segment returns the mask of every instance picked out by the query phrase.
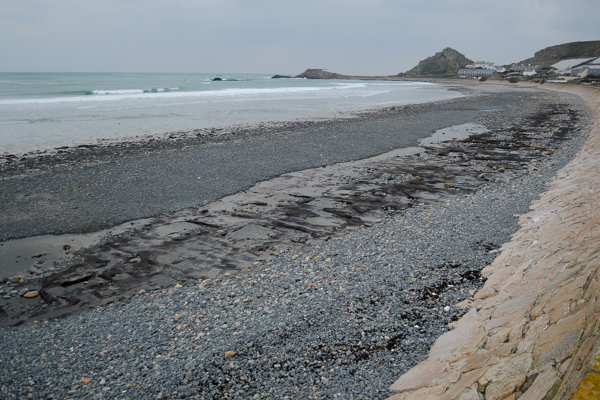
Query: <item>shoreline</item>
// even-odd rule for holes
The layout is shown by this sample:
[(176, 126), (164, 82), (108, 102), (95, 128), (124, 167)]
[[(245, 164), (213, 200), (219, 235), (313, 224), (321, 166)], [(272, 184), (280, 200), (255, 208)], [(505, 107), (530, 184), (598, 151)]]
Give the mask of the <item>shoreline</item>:
[[(454, 196), (392, 214), (369, 227), (349, 229), (328, 240), (318, 239), (301, 248), (289, 249), (220, 277), (168, 285), (167, 289), (148, 289), (125, 301), (119, 300), (87, 312), (59, 320), (47, 319), (17, 327), (4, 327), (0, 352), (9, 362), (0, 363), (2, 395), (72, 397), (121, 397), (202, 398), (249, 396), (253, 398), (356, 397), (384, 398), (392, 394), (386, 389), (398, 374), (425, 358), (432, 342), (449, 328), (445, 325), (465, 313), (456, 303), (467, 298), (484, 284), (477, 272), (496, 257), (496, 250), (517, 228), (515, 213), (526, 213), (531, 200), (536, 198), (557, 170), (573, 156), (584, 137), (574, 138), (548, 158), (540, 154), (545, 147), (518, 146), (525, 152), (515, 159), (494, 159), (470, 157), (492, 155), (507, 132), (504, 113), (486, 114), (492, 132), (480, 134), (442, 149), (430, 148), (430, 157), (406, 158), (408, 166), (440, 163), (441, 168), (410, 182), (422, 184), (421, 190), (450, 196), (470, 189), (469, 196)], [(535, 132), (536, 141), (551, 132), (546, 130), (546, 122), (559, 121), (564, 114), (549, 108), (541, 116), (515, 121), (515, 133), (524, 141), (532, 140), (523, 132)], [(454, 178), (463, 176), (466, 165), (476, 177), (485, 172), (490, 177), (474, 192), (469, 181)], [(510, 181), (494, 180), (507, 173), (492, 168), (499, 165), (510, 166)], [(560, 97), (541, 94), (549, 106), (563, 104)], [(357, 183), (381, 179), (383, 169)], [(523, 168), (521, 157), (540, 159), (533, 166), (530, 159)], [(134, 265), (145, 261), (146, 254), (138, 254), (142, 260), (121, 265)], [(441, 188), (448, 179), (456, 188)], [(480, 152), (468, 151), (488, 143)], [(381, 190), (390, 194), (395, 184)], [(292, 209), (311, 207), (307, 202)], [(454, 155), (464, 151), (467, 159)], [(112, 253), (120, 252), (118, 246), (110, 249)]]
[(454, 324), (454, 330), (441, 336), (430, 348), (428, 357), (398, 378), (390, 389), (401, 392), (392, 396), (388, 400), (435, 399), (472, 399), (484, 394), (486, 398), (525, 398), (529, 399), (564, 398), (592, 399), (598, 397), (598, 372), (596, 366), (600, 358), (598, 335), (598, 223), (600, 212), (598, 205), (598, 155), (600, 103), (597, 94), (586, 88), (553, 87), (557, 91), (575, 93), (584, 99), (593, 113), (585, 143), (574, 159), (555, 175), (548, 191), (532, 203), (530, 212), (519, 217), (520, 230), (500, 250), (498, 258), (481, 272), (487, 281), (471, 300), (462, 304), (469, 312)]
[[(453, 104), (477, 101), (469, 97), (431, 103), (415, 104), (357, 113), (350, 119), (327, 119), (258, 126), (253, 129), (245, 127), (220, 134), (190, 138), (185, 132), (180, 136), (171, 133), (172, 139), (117, 143), (95, 146), (83, 146), (59, 150), (57, 154), (31, 154), (22, 158), (12, 157), (0, 165), (0, 199), (6, 206), (0, 227), (0, 242), (12, 239), (48, 234), (89, 233), (109, 228), (131, 220), (149, 217), (208, 203), (224, 196), (238, 192), (256, 183), (286, 172), (374, 156), (394, 149), (415, 146), (418, 138), (427, 136), (435, 130), (451, 125)], [(129, 209), (126, 203), (131, 200), (110, 187), (117, 186), (120, 192), (127, 192), (131, 183), (140, 189), (146, 181), (155, 197), (167, 194), (168, 201), (144, 198), (144, 211)], [(163, 172), (157, 165), (163, 162), (176, 167), (176, 173), (187, 177), (178, 184), (161, 178)], [(359, 143), (362, 137), (372, 137), (372, 147), (358, 148), (352, 144), (332, 141), (337, 137), (328, 138), (326, 133), (337, 129), (345, 140)], [(219, 172), (203, 161), (210, 157), (231, 165), (228, 172), (236, 177), (219, 176)], [(440, 117), (433, 117), (424, 133), (418, 118), (420, 113), (431, 113), (437, 110), (446, 113)], [(232, 164), (233, 158), (240, 158), (238, 164), (258, 166), (261, 171), (256, 174), (241, 170)], [(404, 138), (383, 130), (419, 132)], [(35, 225), (27, 227), (21, 216), (17, 222), (15, 215), (27, 216), (25, 220), (36, 221)], [(407, 121), (404, 125), (389, 121), (404, 115)], [(277, 163), (258, 162), (265, 157), (279, 158)], [(101, 216), (104, 207), (111, 208), (108, 221)], [(167, 193), (156, 189), (159, 184), (169, 188)], [(68, 218), (52, 218), (51, 214), (65, 214)], [(81, 207), (86, 208), (93, 215), (82, 215)], [(153, 157), (155, 163), (144, 161), (144, 157)], [(221, 179), (218, 185), (205, 179)], [(192, 165), (195, 171), (191, 173), (185, 161)], [(434, 121), (446, 117), (450, 122)], [(15, 203), (14, 192), (21, 198)], [(282, 149), (290, 157), (282, 157)], [(22, 206), (24, 200), (28, 203), (26, 208)], [(300, 148), (295, 150), (291, 141)]]
[[(430, 344), (466, 311), (454, 305), (470, 296), (485, 283), (478, 271), (496, 258), (498, 248), (518, 229), (514, 215), (526, 213), (529, 203), (541, 193), (556, 170), (569, 160), (583, 139), (580, 135), (565, 141), (588, 117), (574, 99), (539, 92), (527, 102), (515, 95), (511, 111), (486, 111), (468, 122), (484, 122), (489, 129), (440, 147), (428, 146), (425, 153), (380, 159), (334, 173), (335, 165), (312, 171), (323, 176), (314, 188), (306, 184), (298, 189), (313, 193), (297, 193), (299, 178), (314, 179), (305, 172), (285, 174), (272, 181), (290, 185), (269, 187), (269, 183), (227, 199), (202, 213), (190, 209), (190, 214), (157, 221), (156, 228), (201, 217), (198, 222), (222, 221), (234, 208), (236, 221), (282, 232), (293, 222), (298, 228), (288, 230), (308, 239), (291, 247), (279, 246), (269, 233), (259, 229), (259, 245), (249, 245), (256, 258), (235, 268), (226, 268), (212, 276), (155, 282), (140, 290), (138, 286), (125, 299), (117, 293), (142, 270), (147, 269), (149, 277), (157, 276), (154, 267), (165, 265), (157, 257), (171, 254), (172, 268), (188, 268), (186, 262), (216, 264), (223, 258), (198, 259), (210, 237), (230, 243), (254, 241), (238, 228), (235, 224), (175, 237), (158, 243), (152, 231), (142, 232), (149, 245), (167, 253), (157, 255), (142, 249), (129, 237), (117, 237), (86, 260), (84, 268), (74, 269), (46, 289), (57, 297), (51, 308), (36, 316), (21, 303), (15, 309), (41, 321), (17, 327), (2, 327), (5, 339), (0, 345), (0, 353), (12, 362), (1, 364), (0, 376), (29, 375), (38, 394), (92, 396), (100, 392), (115, 398), (124, 390), (134, 397), (153, 395), (205, 398), (224, 394), (273, 398), (306, 396), (331, 397), (338, 394), (384, 398), (392, 394), (386, 389), (396, 376), (426, 357)], [(107, 305), (99, 307), (83, 297), (73, 305), (77, 291), (95, 280), (106, 280)], [(289, 225), (267, 225), (268, 217), (252, 216), (251, 208), (272, 207), (282, 212), (273, 219)], [(0, 381), (5, 394), (28, 395), (29, 388), (11, 378)], [(266, 196), (265, 204), (243, 204), (251, 194)], [(55, 321), (57, 315), (90, 308), (94, 310)], [(179, 251), (186, 242), (197, 257), (188, 259)], [(403, 198), (414, 199), (398, 209), (383, 210)], [(383, 217), (365, 224), (362, 218), (375, 211)], [(272, 193), (285, 193), (292, 202), (280, 202)], [(306, 228), (320, 226), (314, 237)], [(347, 206), (331, 202), (345, 199)]]
[[(160, 93), (150, 98), (138, 98), (131, 93), (132, 98), (122, 99), (117, 95), (101, 95), (84, 98), (92, 101), (90, 107), (78, 107), (72, 104), (75, 114), (69, 115), (70, 104), (59, 101), (48, 109), (40, 106), (38, 119), (33, 119), (31, 124), (21, 124), (29, 120), (26, 112), (15, 105), (6, 104), (2, 116), (7, 128), (0, 146), (0, 153), (11, 156), (17, 156), (49, 150), (54, 153), (65, 148), (153, 140), (165, 140), (175, 136), (200, 136), (216, 131), (226, 131), (245, 130), (269, 123), (290, 122), (340, 118), (362, 110), (383, 108), (388, 104), (415, 104), (456, 97), (460, 94), (448, 90), (445, 84), (417, 83), (406, 82), (401, 84), (381, 81), (381, 85), (356, 81), (343, 83), (323, 82), (287, 83), (279, 85), (276, 81), (261, 83), (260, 79), (251, 81), (250, 87), (265, 91), (266, 99), (260, 99), (260, 93), (244, 92), (245, 83), (234, 85), (241, 91), (239, 99), (232, 101), (228, 94), (231, 89), (228, 84), (218, 84), (207, 91), (183, 90), (181, 102), (170, 104), (170, 93), (164, 99)], [(295, 95), (291, 93), (289, 99), (280, 101), (268, 100), (280, 90), (287, 91), (320, 90), (333, 91), (323, 98), (319, 95), (311, 100), (303, 98), (304, 94)], [(336, 88), (350, 89), (349, 97), (335, 94)], [(212, 96), (201, 96), (202, 93), (214, 94), (218, 98), (211, 100)], [(140, 111), (148, 108), (148, 114)], [(195, 100), (193, 94), (197, 94), (199, 98)], [(268, 95), (273, 88), (275, 93)], [(366, 90), (366, 95), (359, 92)], [(62, 99), (69, 100), (68, 96)]]
[[(556, 149), (557, 144), (539, 142), (530, 149), (521, 127), (513, 126), (512, 141), (504, 154), (497, 152), (491, 130), (458, 124), (455, 129), (457, 142), (473, 150), (460, 150), (458, 159), (453, 151), (441, 149), (424, 135), (412, 144), (421, 145), (365, 159), (276, 175), (232, 195), (173, 212), (169, 209), (157, 216), (141, 215), (139, 220), (126, 219), (121, 225), (90, 233), (62, 236), (38, 236), (2, 242), (0, 261), (5, 267), (0, 279), (21, 275), (25, 281), (19, 286), (39, 291), (46, 305), (55, 304), (44, 311), (17, 297), (7, 297), (0, 303), (9, 317), (4, 323), (15, 323), (16, 310), (23, 306), (30, 309), (16, 321), (36, 319), (44, 315), (66, 315), (109, 302), (113, 297), (126, 298), (137, 290), (167, 286), (173, 282), (217, 277), (229, 271), (241, 269), (249, 263), (266, 260), (281, 249), (298, 248), (322, 238), (336, 236), (358, 226), (371, 226), (389, 215), (423, 204), (432, 204), (467, 193), (492, 180), (507, 182), (517, 176), (544, 150)], [(494, 130), (504, 136), (505, 123), (515, 118), (514, 125), (535, 110), (535, 94), (530, 105), (508, 105), (513, 115), (507, 119), (500, 116), (507, 110), (497, 109), (468, 115), (467, 121), (483, 120), (486, 125), (499, 118)], [(422, 110), (429, 112), (429, 106), (415, 106), (385, 113), (363, 113), (349, 125), (363, 124), (362, 118), (384, 120), (413, 112), (417, 121), (422, 119)], [(483, 102), (486, 98), (474, 98), (433, 104), (435, 116), (444, 113), (437, 108), (441, 105), (449, 107), (452, 113), (461, 104), (472, 107), (473, 102)], [(335, 129), (337, 121), (312, 122), (311, 127)], [(196, 236), (202, 241), (203, 255), (199, 260), (193, 255)], [(445, 128), (435, 135), (438, 141), (454, 134)], [(136, 254), (145, 254), (143, 262), (129, 266)], [(471, 170), (452, 165), (467, 162), (478, 166)], [(111, 280), (113, 275), (123, 273), (132, 279)], [(86, 284), (94, 276), (102, 276), (95, 286)], [(456, 187), (444, 191), (446, 182), (456, 182)], [(492, 165), (507, 171), (500, 174), (488, 167)], [(107, 293), (103, 287), (107, 278), (112, 289)], [(120, 247), (115, 256), (107, 253)], [(573, 127), (564, 126), (562, 135)], [(521, 97), (504, 93), (514, 100)], [(441, 126), (447, 125), (449, 119), (445, 118)], [(275, 197), (282, 203), (273, 203)]]
[[(334, 111), (331, 115), (323, 116), (319, 114), (280, 120), (271, 119), (227, 124), (227, 123), (195, 129), (168, 130), (161, 133), (149, 134), (141, 134), (134, 136), (127, 135), (122, 139), (117, 137), (105, 139), (91, 139), (86, 142), (75, 143), (70, 145), (12, 153), (6, 152), (0, 154), (0, 165), (16, 161), (21, 158), (53, 157), (60, 153), (70, 153), (88, 149), (89, 150), (117, 146), (149, 147), (153, 142), (173, 142), (207, 138), (217, 140), (221, 137), (226, 137), (249, 133), (254, 133), (262, 129), (269, 131), (278, 130), (285, 130), (298, 124), (307, 124), (357, 118), (361, 116), (375, 115), (379, 113), (384, 113), (392, 109), (452, 101), (461, 97), (455, 98), (403, 104), (389, 106), (365, 107), (352, 110)], [(447, 87), (447, 90), (460, 92), (466, 95), (472, 94), (472, 89), (469, 88), (474, 82), (463, 82), (459, 85), (452, 83), (436, 82)]]

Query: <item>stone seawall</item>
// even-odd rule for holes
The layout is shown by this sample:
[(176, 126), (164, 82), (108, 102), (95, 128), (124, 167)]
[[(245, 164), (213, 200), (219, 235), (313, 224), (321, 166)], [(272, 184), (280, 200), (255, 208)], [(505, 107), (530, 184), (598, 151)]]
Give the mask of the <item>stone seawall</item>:
[(468, 313), (455, 323), (453, 330), (441, 336), (430, 349), (429, 357), (404, 374), (390, 388), (399, 392), (387, 400), (487, 400), (600, 399), (600, 118), (600, 90), (593, 88), (546, 85), (542, 88), (567, 91), (578, 94), (586, 101), (594, 116), (590, 125), (587, 143), (579, 153), (555, 178), (550, 190), (531, 206), (532, 211), (520, 217), (521, 228), (503, 248), (496, 260), (481, 272), (487, 279), (484, 287), (475, 294)]

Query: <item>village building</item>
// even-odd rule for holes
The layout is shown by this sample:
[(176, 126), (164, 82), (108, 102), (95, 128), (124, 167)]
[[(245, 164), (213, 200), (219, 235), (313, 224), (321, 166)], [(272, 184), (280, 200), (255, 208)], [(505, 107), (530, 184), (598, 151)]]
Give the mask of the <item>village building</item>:
[(507, 71), (503, 66), (499, 66), (492, 62), (482, 61), (477, 61), (472, 64), (466, 65), (465, 68), (459, 70), (458, 75), (460, 77), (473, 77), (471, 78), (489, 77), (495, 73), (499, 73)]
[(480, 69), (493, 70), (496, 72), (501, 73), (506, 71), (506, 69), (502, 66), (500, 66), (492, 62), (482, 61), (476, 61), (474, 64), (470, 64), (465, 66), (466, 69)]
[(523, 73), (524, 71), (531, 70), (537, 70), (540, 68), (539, 65), (535, 65), (527, 64), (528, 65), (522, 64), (514, 64), (510, 67), (510, 71), (515, 72)]
[(600, 58), (597, 58), (578, 66), (571, 69), (571, 74), (579, 76), (584, 77), (591, 74), (596, 75), (600, 75)]
[[(596, 70), (600, 65), (600, 58), (592, 57), (587, 58), (567, 59), (551, 65), (551, 67), (555, 69), (557, 74), (562, 75), (567, 74), (578, 75), (584, 72), (585, 68), (586, 69)], [(587, 72), (590, 73), (595, 73), (593, 72)]]
[(485, 77), (489, 77), (493, 75), (496, 71), (495, 69), (470, 68), (469, 68), (459, 69), (458, 76), (461, 77), (470, 77), (474, 78)]

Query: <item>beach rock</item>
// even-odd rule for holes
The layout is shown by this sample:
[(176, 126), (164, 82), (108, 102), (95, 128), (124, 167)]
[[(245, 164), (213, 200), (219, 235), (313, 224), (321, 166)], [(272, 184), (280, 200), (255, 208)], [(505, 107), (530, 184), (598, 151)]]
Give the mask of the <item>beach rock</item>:
[(456, 400), (481, 400), (480, 395), (475, 388), (468, 388), (470, 389), (466, 389), (462, 392), (456, 397)]
[(527, 353), (505, 358), (499, 363), (488, 369), (478, 381), (479, 386), (485, 388), (485, 395), (486, 399), (495, 400), (500, 400), (506, 398), (522, 385), (526, 379), (526, 374), (531, 366), (532, 362), (531, 354)]
[(296, 78), (317, 79), (342, 79), (346, 76), (335, 73), (329, 72), (324, 69), (307, 69), (302, 73), (296, 76)]
[(211, 80), (213, 81), (223, 81), (223, 79), (219, 77), (216, 77)]
[(549, 368), (538, 375), (535, 379), (533, 383), (523, 394), (519, 399), (524, 400), (543, 400), (547, 398), (547, 395), (554, 385), (559, 378), (558, 374), (553, 368)]
[(120, 274), (116, 274), (116, 275), (112, 277), (112, 281), (121, 281), (126, 280), (132, 278), (132, 277), (130, 274), (126, 273), (122, 273)]
[(226, 359), (230, 359), (234, 357), (236, 353), (233, 351), (229, 351), (225, 353), (225, 357)]
[(37, 291), (29, 291), (23, 294), (24, 299), (25, 298), (34, 298), (39, 296), (39, 292)]
[(259, 225), (253, 224), (249, 224), (242, 228), (227, 235), (227, 236), (232, 238), (236, 240), (259, 239), (264, 239), (271, 238), (277, 236), (276, 231)]
[(89, 384), (91, 381), (91, 379), (86, 377), (80, 379), (79, 383), (85, 385)]
[(420, 389), (420, 388), (432, 386), (442, 372), (447, 368), (449, 364), (445, 362), (441, 362), (427, 359), (418, 364), (407, 373), (402, 376), (390, 386), (390, 390), (399, 391), (406, 391)]

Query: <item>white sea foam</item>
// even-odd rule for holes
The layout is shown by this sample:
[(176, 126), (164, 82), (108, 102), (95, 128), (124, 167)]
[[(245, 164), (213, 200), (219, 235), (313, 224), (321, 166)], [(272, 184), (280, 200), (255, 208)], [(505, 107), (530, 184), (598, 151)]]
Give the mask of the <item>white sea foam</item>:
[(427, 82), (418, 82), (402, 81), (399, 81), (395, 82), (388, 82), (382, 83), (384, 82), (378, 83), (370, 82), (365, 85), (372, 86), (388, 86), (392, 85), (407, 86), (420, 86), (431, 85), (435, 85), (435, 83)]
[(112, 95), (127, 94), (131, 94), (144, 93), (144, 89), (124, 89), (122, 90), (94, 90), (93, 89), (92, 94), (101, 95)]
[(175, 91), (160, 91), (152, 92), (139, 89), (107, 90), (94, 90), (92, 96), (81, 96), (27, 99), (10, 99), (0, 100), (0, 105), (19, 104), (51, 103), (74, 102), (107, 101), (121, 100), (130, 98), (143, 99), (154, 99), (158, 97), (168, 98), (221, 97), (231, 98), (238, 97), (242, 99), (249, 96), (276, 94), (303, 93), (358, 88), (364, 87), (364, 84), (343, 84), (339, 87), (337, 82), (335, 86), (315, 87), (291, 87), (269, 88), (237, 88), (183, 92)]
[(0, 125), (6, 125), (17, 124), (26, 123), (30, 121), (21, 120), (18, 120), (16, 121), (0, 121)]

